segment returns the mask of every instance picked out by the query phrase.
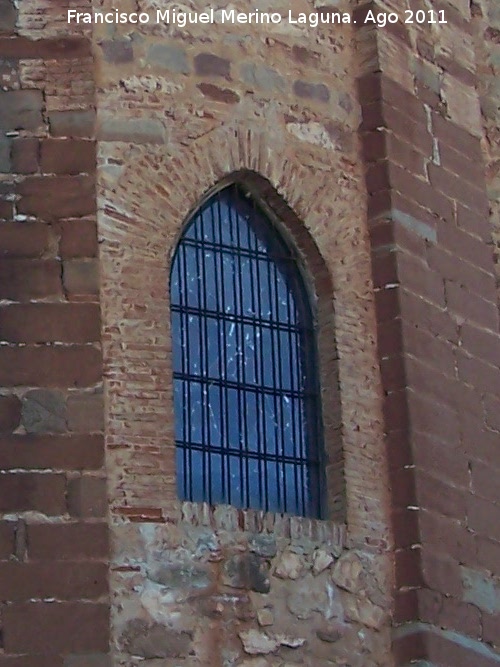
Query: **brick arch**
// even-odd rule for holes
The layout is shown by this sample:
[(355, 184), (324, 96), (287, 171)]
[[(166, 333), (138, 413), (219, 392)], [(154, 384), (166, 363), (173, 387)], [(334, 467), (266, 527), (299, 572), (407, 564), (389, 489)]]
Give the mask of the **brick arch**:
[[(134, 512), (130, 507), (150, 508), (154, 512), (175, 498), (171, 392), (170, 385), (167, 277), (169, 258), (185, 218), (210, 188), (230, 174), (246, 170), (260, 187), (265, 184), (274, 199), (291, 211), (313, 241), (335, 286), (336, 335), (339, 359), (348, 526), (351, 544), (384, 551), (390, 548), (389, 508), (384, 447), (381, 388), (376, 356), (375, 325), (368, 241), (365, 227), (362, 190), (355, 193), (359, 206), (354, 210), (331, 194), (332, 169), (329, 164), (306, 166), (286, 152), (286, 138), (275, 131), (272, 146), (267, 136), (258, 128), (223, 125), (183, 148), (179, 155), (170, 155), (163, 146), (131, 147), (121, 157), (122, 166), (101, 168), (100, 227), (105, 372), (107, 379), (108, 432), (107, 436), (112, 506)], [(342, 181), (347, 203), (359, 186), (339, 171), (336, 182)], [(126, 479), (133, 474), (133, 493)]]

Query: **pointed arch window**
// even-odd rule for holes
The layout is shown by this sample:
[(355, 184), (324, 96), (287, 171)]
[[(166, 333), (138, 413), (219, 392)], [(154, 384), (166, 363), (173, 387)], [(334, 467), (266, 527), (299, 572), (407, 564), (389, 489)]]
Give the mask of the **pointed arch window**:
[(319, 517), (322, 511), (322, 439), (314, 315), (299, 255), (279, 230), (279, 223), (261, 207), (243, 185), (234, 183), (216, 192), (188, 220), (174, 254), (170, 278), (177, 482), (178, 496), (184, 500), (230, 504), (238, 507)]

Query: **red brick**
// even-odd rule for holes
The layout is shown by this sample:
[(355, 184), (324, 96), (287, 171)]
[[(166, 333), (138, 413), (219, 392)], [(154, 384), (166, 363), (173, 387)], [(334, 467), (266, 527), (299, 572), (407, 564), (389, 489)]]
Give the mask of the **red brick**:
[(53, 524), (46, 523), (42, 524), (30, 524), (27, 529), (28, 543), (28, 555), (31, 560), (79, 560), (83, 559), (104, 560), (108, 558), (109, 545), (108, 538), (108, 527), (106, 523), (64, 523)]
[(19, 348), (5, 347), (0, 347), (0, 384), (7, 386), (78, 387), (92, 386), (101, 380), (101, 356), (99, 350), (89, 346), (55, 347), (40, 346), (42, 347), (27, 346)]
[(2, 483), (0, 487), (0, 511), (7, 512), (27, 511), (29, 510), (38, 511), (48, 515), (55, 515), (64, 514), (66, 510), (66, 502), (65, 498), (66, 488), (65, 476), (60, 474), (19, 473), (10, 473), (2, 475)]
[(16, 604), (10, 605), (4, 610), (4, 647), (7, 652), (16, 653), (39, 653), (70, 652), (74, 653), (85, 652), (107, 652), (109, 637), (109, 610), (107, 605), (94, 603), (41, 603)]
[(73, 479), (69, 482), (68, 489), (68, 504), (70, 515), (76, 518), (99, 518), (106, 517), (108, 508), (106, 479), (87, 475)]
[(2, 259), (0, 263), (0, 299), (7, 299), (17, 301), (24, 301), (52, 296), (62, 296), (61, 273), (61, 264), (55, 260)]
[(102, 435), (29, 435), (17, 435), (0, 438), (0, 469), (5, 470), (23, 468), (27, 469), (86, 470), (100, 469), (104, 462), (104, 444)]
[(98, 304), (84, 303), (80, 304), (70, 303), (39, 303), (37, 304), (14, 304), (0, 308), (0, 334), (3, 340), (18, 343), (33, 343), (52, 342), (56, 341), (77, 344), (98, 341), (100, 337), (100, 313)]
[(5, 560), (9, 559), (14, 554), (15, 546), (15, 527), (16, 525), (14, 521), (6, 521), (2, 520), (0, 523), (0, 559)]
[(93, 600), (99, 598), (107, 593), (107, 564), (98, 562), (72, 562), (66, 561), (38, 562), (32, 563), (11, 561), (4, 563), (0, 563), (0, 598), (12, 602), (29, 601), (27, 600), (54, 598), (58, 600), (72, 600), (76, 599)]
[(41, 149), (41, 168), (44, 173), (49, 174), (70, 174), (93, 173), (96, 167), (96, 146), (94, 141), (73, 139), (49, 139), (42, 142)]
[(18, 212), (36, 216), (44, 220), (49, 221), (65, 218), (85, 216), (95, 212), (96, 208), (95, 195), (95, 184), (93, 178), (89, 176), (48, 176), (44, 177), (29, 177), (19, 185), (19, 193), (22, 197), (18, 203)]
[[(403, 336), (405, 352), (422, 362), (435, 368), (451, 377), (455, 377), (455, 357), (453, 348), (447, 340), (443, 340), (439, 338), (431, 331), (426, 331), (425, 322), (416, 323), (415, 325), (408, 323), (403, 318)], [(402, 301), (402, 310), (405, 307), (404, 298)]]
[(419, 543), (420, 541), (418, 521), (418, 512), (405, 507), (400, 509), (394, 510), (392, 514), (392, 523), (396, 548), (403, 549), (410, 547)]
[(425, 583), (433, 590), (445, 595), (459, 598), (462, 593), (462, 585), (460, 569), (457, 563), (453, 560), (447, 557), (437, 556), (428, 549), (424, 549), (422, 553), (422, 570)]
[(480, 637), (481, 631), (481, 613), (478, 608), (471, 604), (462, 603), (451, 598), (444, 597), (443, 602), (443, 606), (441, 612), (438, 617), (437, 623), (440, 627), (473, 637)]
[(12, 395), (10, 396), (0, 396), (0, 434), (13, 432), (20, 424), (21, 416), (21, 402), (17, 396)]
[(49, 242), (49, 227), (43, 223), (11, 222), (0, 224), (0, 256), (6, 257), (17, 258), (39, 257), (47, 250)]
[(95, 221), (83, 220), (71, 220), (60, 222), (60, 231), (61, 235), (60, 242), (60, 254), (63, 259), (78, 257), (96, 257), (98, 249), (97, 228)]
[(39, 140), (32, 138), (25, 138), (15, 140), (12, 145), (12, 168), (14, 173), (23, 174), (31, 174), (37, 172), (39, 167)]

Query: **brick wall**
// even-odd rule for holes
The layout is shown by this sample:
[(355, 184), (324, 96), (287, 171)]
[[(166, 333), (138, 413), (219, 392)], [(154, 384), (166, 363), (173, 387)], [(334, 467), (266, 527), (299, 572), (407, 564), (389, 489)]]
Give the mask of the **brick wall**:
[[(95, 192), (94, 183), (95, 163), (93, 70), (89, 37), (56, 33), (50, 20), (44, 30), (45, 9), (33, 2), (15, 3), (3, 0), (0, 4), (0, 342), (0, 531), (1, 665), (21, 667), (104, 666), (108, 649), (107, 561), (108, 557), (106, 484), (103, 476), (104, 450)], [(52, 2), (45, 7), (60, 11), (64, 3)]]

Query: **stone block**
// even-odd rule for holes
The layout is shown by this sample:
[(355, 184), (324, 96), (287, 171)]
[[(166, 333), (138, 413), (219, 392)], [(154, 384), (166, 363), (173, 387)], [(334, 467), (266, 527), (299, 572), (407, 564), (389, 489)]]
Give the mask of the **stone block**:
[(56, 139), (49, 139), (41, 143), (41, 169), (44, 173), (57, 174), (68, 174), (91, 173), (95, 171), (96, 165), (96, 147), (95, 142), (86, 140)]
[(139, 656), (146, 659), (163, 658), (178, 658), (186, 656), (189, 652), (192, 641), (192, 635), (187, 632), (179, 632), (158, 623), (148, 624), (138, 619), (136, 619), (128, 623), (120, 641), (126, 646), (129, 653), (135, 656)]
[(94, 136), (96, 114), (94, 110), (69, 110), (67, 111), (52, 111), (49, 115), (49, 121), (50, 131), (52, 136), (60, 137), (64, 136), (69, 137), (90, 138)]
[(283, 92), (286, 87), (285, 79), (275, 70), (265, 66), (257, 65), (250, 63), (244, 63), (241, 68), (241, 74), (243, 81), (251, 86), (267, 92)]
[(85, 394), (75, 395), (71, 394), (68, 399), (67, 404), (67, 408), (68, 426), (71, 431), (80, 432), (99, 432), (104, 430), (104, 406), (102, 394)]
[(11, 173), (11, 142), (3, 137), (0, 137), (0, 173)]
[(12, 0), (0, 0), (0, 34), (5, 33), (10, 33), (14, 31), (16, 26), (17, 15), (17, 11)]
[(304, 98), (326, 103), (330, 98), (330, 92), (325, 84), (316, 84), (306, 81), (298, 80), (294, 82), (293, 91), (297, 97)]
[(166, 143), (166, 131), (164, 126), (158, 119), (148, 118), (132, 118), (126, 119), (113, 116), (100, 118), (98, 130), (98, 137), (101, 141), (122, 142), (141, 144), (162, 144)]
[(133, 46), (131, 41), (127, 40), (110, 40), (102, 42), (101, 46), (105, 61), (111, 64), (120, 64), (132, 62), (133, 58)]
[(230, 557), (224, 565), (223, 584), (234, 588), (251, 590), (261, 593), (268, 593), (270, 590), (270, 585), (266, 563), (254, 553), (246, 553), (244, 554), (236, 554)]
[(107, 499), (106, 479), (101, 477), (83, 476), (70, 480), (68, 487), (68, 507), (70, 515), (79, 518), (100, 518), (106, 516), (108, 504)]
[(28, 433), (60, 433), (67, 431), (66, 416), (66, 405), (64, 393), (58, 391), (42, 389), (37, 389), (28, 392), (24, 395), (22, 403), (22, 424)]
[(64, 288), (69, 294), (88, 295), (97, 295), (99, 292), (99, 268), (98, 261), (93, 259), (81, 260), (77, 259), (63, 262), (63, 282)]
[(95, 212), (96, 205), (95, 200), (95, 181), (89, 176), (48, 176), (46, 177), (29, 177), (19, 185), (19, 191), (21, 198), (18, 204), (18, 212), (35, 216), (43, 220), (50, 221), (64, 218), (85, 216)]
[(43, 99), (42, 92), (38, 90), (17, 90), (13, 91), (0, 91), (0, 129), (4, 132), (18, 130), (35, 130), (43, 125), (42, 111), (43, 105)]
[(186, 52), (182, 49), (176, 46), (165, 44), (154, 44), (148, 49), (146, 61), (149, 65), (166, 69), (172, 72), (187, 74), (190, 70)]
[(12, 169), (14, 173), (21, 174), (29, 174), (37, 172), (39, 165), (39, 143), (37, 139), (31, 138), (27, 138), (25, 139), (18, 139), (13, 142), (12, 149)]
[(9, 433), (15, 430), (19, 426), (21, 418), (21, 402), (17, 396), (12, 395), (10, 396), (0, 396), (0, 433)]
[(230, 61), (210, 53), (198, 53), (194, 59), (195, 71), (198, 76), (218, 76), (226, 78), (230, 78)]

